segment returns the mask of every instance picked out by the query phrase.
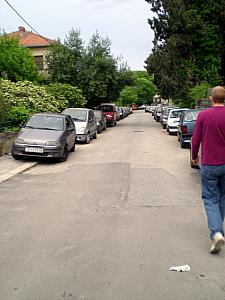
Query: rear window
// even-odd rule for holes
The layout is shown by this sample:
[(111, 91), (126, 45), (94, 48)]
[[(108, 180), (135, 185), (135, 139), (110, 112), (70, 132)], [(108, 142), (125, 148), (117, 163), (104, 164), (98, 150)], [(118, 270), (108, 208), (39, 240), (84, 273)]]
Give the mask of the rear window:
[(170, 117), (173, 118), (179, 118), (181, 113), (182, 113), (183, 110), (179, 110), (181, 111), (171, 111)]
[(113, 112), (114, 110), (114, 106), (110, 105), (102, 105), (98, 108), (102, 111), (105, 112)]
[(78, 122), (85, 122), (87, 118), (87, 110), (75, 109), (75, 108), (73, 109), (66, 109), (63, 111), (63, 115), (64, 114), (70, 115), (75, 122), (77, 121)]
[(193, 112), (189, 111), (191, 112), (186, 113), (184, 119), (186, 121), (196, 121), (199, 113), (201, 111), (191, 111)]

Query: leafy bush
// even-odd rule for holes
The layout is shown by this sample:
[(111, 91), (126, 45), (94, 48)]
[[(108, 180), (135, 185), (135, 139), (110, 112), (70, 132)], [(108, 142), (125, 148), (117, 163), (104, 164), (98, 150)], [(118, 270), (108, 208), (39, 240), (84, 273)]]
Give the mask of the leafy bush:
[(47, 91), (47, 92), (55, 97), (56, 100), (63, 106), (65, 106), (61, 108), (72, 107), (83, 107), (86, 103), (85, 97), (82, 95), (82, 91), (80, 89), (69, 84), (53, 83), (45, 87)]
[(18, 107), (12, 107), (9, 113), (9, 119), (12, 121), (14, 121), (19, 124), (19, 123), (24, 124), (26, 122), (30, 115), (30, 111), (25, 107), (21, 106), (16, 106)]

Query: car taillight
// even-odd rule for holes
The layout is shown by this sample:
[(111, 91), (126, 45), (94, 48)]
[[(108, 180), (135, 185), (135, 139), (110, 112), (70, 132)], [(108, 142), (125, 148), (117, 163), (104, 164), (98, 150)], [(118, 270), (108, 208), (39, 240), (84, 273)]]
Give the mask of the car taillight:
[(188, 126), (184, 125), (182, 127), (181, 125), (181, 130), (183, 134), (187, 134), (188, 130), (187, 131), (187, 127)]

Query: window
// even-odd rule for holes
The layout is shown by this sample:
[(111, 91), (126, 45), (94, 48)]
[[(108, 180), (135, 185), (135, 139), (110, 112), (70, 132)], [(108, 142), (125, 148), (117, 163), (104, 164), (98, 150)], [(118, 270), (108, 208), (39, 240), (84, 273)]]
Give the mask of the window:
[(34, 60), (39, 70), (43, 70), (44, 69), (43, 56), (36, 56), (35, 55)]

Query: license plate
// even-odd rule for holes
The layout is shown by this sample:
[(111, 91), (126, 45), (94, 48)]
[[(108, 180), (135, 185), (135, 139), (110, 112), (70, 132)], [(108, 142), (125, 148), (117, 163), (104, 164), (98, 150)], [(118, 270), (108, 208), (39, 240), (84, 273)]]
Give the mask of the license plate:
[(25, 152), (39, 153), (43, 153), (43, 148), (33, 147), (26, 147), (25, 150)]

